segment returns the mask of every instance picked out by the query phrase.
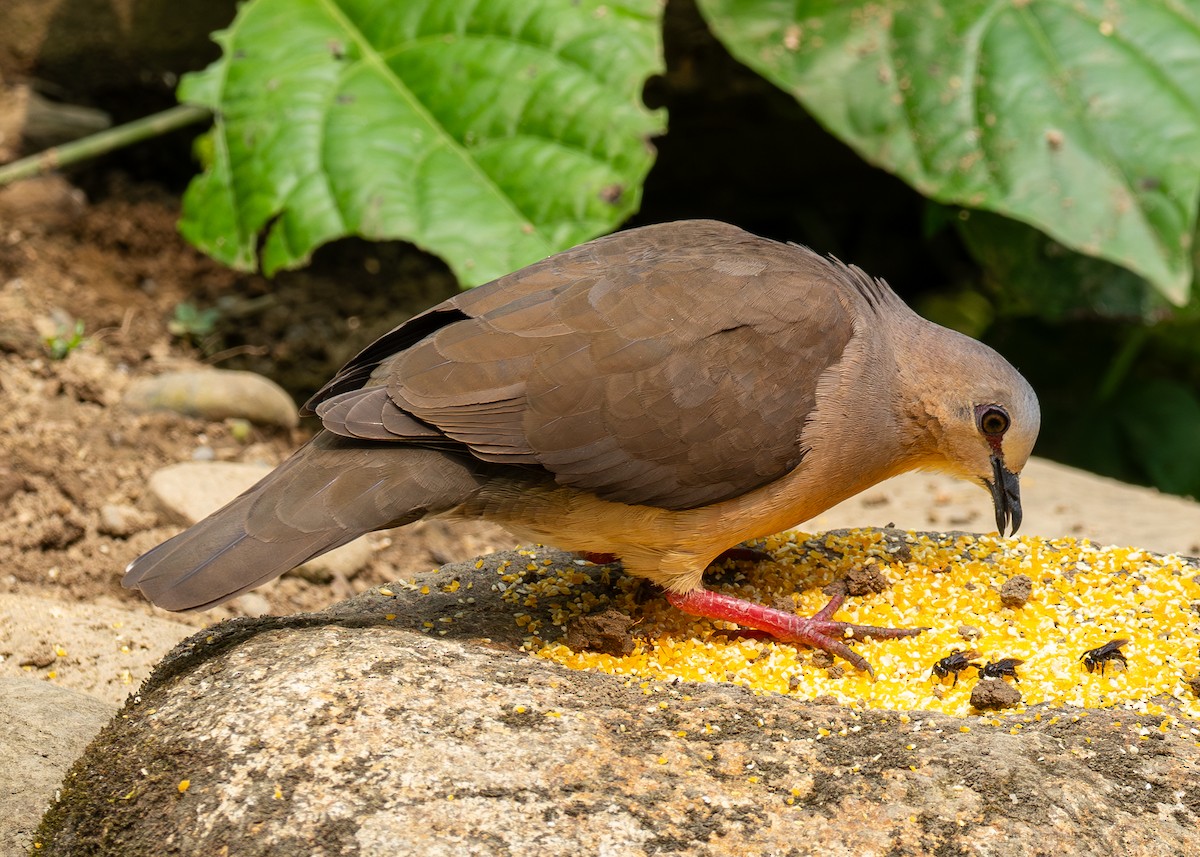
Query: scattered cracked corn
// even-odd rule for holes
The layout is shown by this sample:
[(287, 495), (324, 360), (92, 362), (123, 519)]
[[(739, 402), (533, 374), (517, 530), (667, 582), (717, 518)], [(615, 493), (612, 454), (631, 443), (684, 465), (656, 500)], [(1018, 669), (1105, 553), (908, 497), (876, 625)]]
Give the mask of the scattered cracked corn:
[[(850, 668), (836, 679), (810, 663), (808, 651), (792, 645), (713, 633), (733, 626), (686, 616), (657, 598), (637, 604), (638, 581), (623, 577), (607, 597), (570, 589), (587, 577), (568, 568), (537, 568), (542, 577), (535, 580), (498, 570), (508, 586), (502, 596), (516, 607), (531, 595), (565, 595), (570, 598), (552, 619), (559, 629), (576, 616), (607, 602), (638, 620), (635, 652), (622, 657), (586, 651), (576, 652), (561, 643), (528, 638), (526, 647), (566, 666), (654, 680), (673, 679), (732, 683), (808, 699), (830, 694), (844, 704), (861, 700), (873, 708), (934, 710), (966, 716), (975, 672), (964, 672), (955, 686), (930, 680), (931, 665), (955, 648), (977, 648), (985, 658), (1020, 657), (1022, 707), (1042, 703), (1083, 708), (1123, 707), (1149, 714), (1164, 712), (1154, 697), (1173, 696), (1183, 713), (1200, 718), (1200, 702), (1184, 680), (1200, 671), (1200, 617), (1191, 605), (1200, 600), (1199, 571), (1174, 555), (1159, 557), (1135, 548), (1099, 547), (1085, 540), (961, 535), (937, 539), (910, 533), (911, 562), (890, 555), (884, 535), (873, 529), (812, 537), (792, 532), (769, 538), (763, 547), (776, 559), (728, 575), (721, 589), (763, 604), (792, 600), (799, 615), (814, 614), (827, 600), (821, 589), (868, 556), (874, 557), (892, 584), (886, 592), (848, 599), (835, 618), (854, 623), (898, 627), (931, 626), (916, 638), (859, 642), (854, 645), (874, 666), (878, 681)], [(1079, 655), (1118, 637), (1127, 637), (1128, 670), (1110, 662), (1104, 674), (1085, 672)], [(1034, 592), (1024, 608), (1004, 608), (997, 590), (1016, 573), (1032, 577)], [(957, 631), (966, 624), (982, 632), (968, 644)], [(516, 622), (534, 632), (532, 616), (519, 612)]]

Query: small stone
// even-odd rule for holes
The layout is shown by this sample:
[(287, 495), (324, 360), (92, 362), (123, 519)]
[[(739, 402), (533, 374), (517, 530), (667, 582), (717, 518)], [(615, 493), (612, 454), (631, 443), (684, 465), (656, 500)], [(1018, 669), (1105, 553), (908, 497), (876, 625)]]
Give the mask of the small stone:
[(298, 424), (298, 414), (294, 403), (283, 389), (268, 379), (251, 372), (227, 370), (206, 370), (171, 373), (137, 380), (130, 384), (123, 397), (126, 406), (137, 411), (170, 410), (181, 414), (217, 421), (236, 417), (255, 423), (292, 428)]
[(983, 631), (977, 627), (964, 624), (958, 627), (957, 632), (962, 639), (969, 641), (977, 639), (983, 635)]
[(985, 679), (979, 681), (972, 690), (970, 698), (971, 706), (979, 710), (999, 709), (1012, 707), (1020, 703), (1022, 696), (1020, 690), (1014, 686), (1001, 679)]
[(271, 470), (271, 466), (226, 462), (185, 462), (162, 468), (150, 476), (148, 488), (153, 499), (170, 519), (180, 524), (191, 525), (215, 511), (253, 485)]
[(1193, 693), (1198, 697), (1200, 697), (1200, 675), (1196, 675), (1188, 678), (1186, 680)]
[(811, 661), (813, 665), (819, 668), (828, 668), (834, 665), (834, 659), (833, 655), (822, 650), (814, 651), (811, 657)]
[(18, 666), (23, 667), (30, 667), (41, 669), (48, 667), (55, 661), (56, 657), (53, 651), (39, 651), (23, 656), (19, 656), (18, 662)]
[(1032, 580), (1028, 575), (1018, 574), (1006, 581), (1000, 589), (1000, 596), (1002, 604), (1006, 607), (1013, 608), (1023, 607), (1029, 600), (1032, 590)]
[(240, 443), (245, 444), (252, 438), (253, 430), (252, 424), (248, 420), (241, 418), (230, 418), (226, 422), (232, 438)]
[(876, 561), (873, 558), (847, 572), (844, 578), (848, 594), (852, 596), (860, 596), (872, 593), (881, 593), (889, 587), (889, 581)]
[(252, 617), (270, 615), (272, 611), (270, 603), (266, 598), (257, 592), (246, 592), (231, 601), (231, 606), (241, 614)]
[(609, 608), (601, 612), (582, 616), (570, 624), (567, 630), (566, 645), (575, 651), (588, 650), (618, 656), (626, 656), (634, 652), (634, 643), (630, 631), (632, 620), (629, 616), (613, 608)]
[(112, 504), (104, 504), (100, 510), (97, 528), (99, 533), (119, 538), (126, 538), (153, 525), (154, 517), (128, 505)]

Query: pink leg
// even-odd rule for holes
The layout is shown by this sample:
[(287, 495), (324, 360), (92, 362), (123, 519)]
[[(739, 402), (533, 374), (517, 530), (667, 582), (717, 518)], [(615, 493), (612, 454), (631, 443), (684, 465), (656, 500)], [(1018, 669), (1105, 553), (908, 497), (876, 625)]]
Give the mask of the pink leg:
[(832, 616), (844, 601), (845, 594), (835, 595), (819, 612), (808, 619), (725, 594), (701, 588), (684, 593), (667, 592), (666, 597), (673, 606), (692, 615), (729, 621), (763, 632), (781, 641), (798, 642), (838, 655), (874, 677), (870, 664), (843, 641), (849, 637), (860, 638), (868, 636), (879, 639), (901, 638), (921, 633), (925, 628), (899, 629), (857, 625), (833, 620)]

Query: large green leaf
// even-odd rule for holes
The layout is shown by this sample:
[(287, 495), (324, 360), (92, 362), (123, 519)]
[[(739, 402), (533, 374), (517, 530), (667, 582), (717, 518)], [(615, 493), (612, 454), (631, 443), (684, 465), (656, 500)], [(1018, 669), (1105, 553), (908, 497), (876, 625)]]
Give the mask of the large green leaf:
[(254, 269), (261, 237), (261, 264), (268, 273), (302, 263), (317, 246), (344, 235), (408, 240), (445, 258), (465, 285), (483, 282), (609, 230), (636, 211), (654, 152), (648, 140), (663, 130), (663, 115), (645, 109), (640, 96), (645, 78), (661, 69), (661, 3), (649, 0), (249, 0), (228, 30), (216, 35), (224, 58), (181, 84), (180, 100), (209, 107), (216, 113), (211, 164), (187, 191), (181, 230), (188, 239), (228, 265)]
[(1174, 307), (1142, 277), (1104, 260), (1074, 252), (1038, 230), (1017, 221), (984, 212), (973, 212), (970, 217), (958, 223), (958, 231), (971, 253), (982, 266), (987, 282), (1000, 294), (1002, 311), (1008, 314), (1025, 315), (1035, 314), (1052, 321), (1075, 317), (1095, 317), (1154, 322), (1172, 316)]
[(1190, 248), (1200, 197), (1200, 4), (1178, 0), (698, 0), (713, 30), (737, 58), (792, 94), (827, 127), (868, 160), (899, 175), (924, 194), (939, 201), (992, 210), (1033, 225), (1070, 248), (1120, 264), (1146, 278), (1173, 302), (1185, 300), (1192, 277)]

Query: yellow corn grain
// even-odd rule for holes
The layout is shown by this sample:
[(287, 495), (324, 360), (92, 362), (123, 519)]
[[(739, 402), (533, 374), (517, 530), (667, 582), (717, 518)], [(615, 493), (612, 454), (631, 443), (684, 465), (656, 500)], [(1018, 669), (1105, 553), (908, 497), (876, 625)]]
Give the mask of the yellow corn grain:
[[(840, 677), (811, 663), (811, 652), (800, 646), (715, 633), (731, 626), (681, 614), (660, 598), (639, 602), (636, 581), (621, 580), (607, 601), (637, 622), (634, 652), (623, 657), (573, 649), (548, 638), (536, 652), (571, 668), (597, 670), (654, 682), (672, 679), (740, 684), (758, 692), (772, 692), (810, 699), (824, 696), (881, 709), (926, 709), (960, 716), (970, 713), (969, 692), (975, 681), (974, 670), (962, 672), (956, 685), (931, 679), (931, 665), (955, 648), (977, 648), (985, 659), (1018, 658), (1022, 707), (1045, 703), (1079, 709), (1121, 707), (1143, 714), (1162, 714), (1157, 697), (1174, 697), (1182, 714), (1200, 718), (1200, 703), (1185, 680), (1200, 673), (1200, 619), (1191, 604), (1200, 600), (1199, 572), (1175, 555), (1155, 556), (1134, 548), (1096, 546), (1085, 540), (962, 535), (951, 541), (910, 534), (911, 561), (901, 561), (888, 552), (883, 535), (871, 529), (817, 537), (840, 561), (805, 547), (808, 535), (788, 533), (766, 539), (765, 549), (776, 559), (751, 568), (721, 590), (761, 603), (793, 602), (799, 615), (811, 615), (828, 600), (821, 589), (870, 556), (892, 583), (884, 593), (848, 598), (836, 617), (851, 623), (897, 627), (930, 626), (930, 630), (914, 638), (851, 642), (876, 669), (877, 681), (845, 665)], [(1128, 668), (1110, 660), (1103, 671), (1086, 672), (1079, 655), (1118, 637), (1128, 638)], [(1017, 573), (1033, 580), (1033, 593), (1024, 607), (1004, 607), (999, 598), (999, 588)], [(546, 569), (534, 592), (566, 594), (586, 576), (571, 570)], [(552, 618), (556, 627), (596, 607), (596, 598), (571, 597)], [(522, 613), (516, 622), (528, 626), (531, 616)], [(959, 628), (973, 628), (969, 642)]]

